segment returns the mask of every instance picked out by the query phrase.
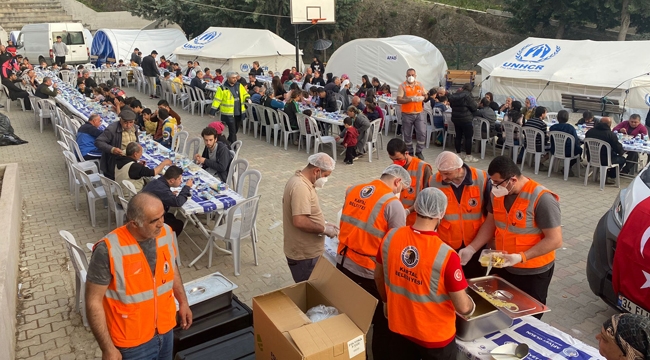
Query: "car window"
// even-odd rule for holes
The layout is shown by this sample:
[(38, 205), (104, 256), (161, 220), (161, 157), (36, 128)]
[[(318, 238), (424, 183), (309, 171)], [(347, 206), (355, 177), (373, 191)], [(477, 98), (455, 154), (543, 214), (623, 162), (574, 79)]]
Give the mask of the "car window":
[(84, 39), (83, 32), (69, 32), (68, 35), (68, 41), (65, 43), (68, 45), (84, 45), (85, 43)]

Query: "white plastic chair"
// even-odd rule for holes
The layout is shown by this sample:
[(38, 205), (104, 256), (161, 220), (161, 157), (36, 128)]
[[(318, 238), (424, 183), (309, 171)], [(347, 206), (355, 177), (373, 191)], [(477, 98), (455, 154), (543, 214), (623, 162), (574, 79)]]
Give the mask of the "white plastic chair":
[(76, 155), (78, 161), (84, 169), (91, 166), (86, 164), (90, 163), (95, 164), (95, 166), (98, 170), (100, 167), (100, 159), (89, 160), (85, 160), (82, 155), (81, 151), (75, 138), (68, 132), (64, 131), (63, 135), (64, 139), (70, 150), (72, 152)]
[[(11, 103), (12, 101), (9, 94), (9, 90), (4, 85), (0, 84), (2, 88), (6, 98), (6, 104), (5, 106), (8, 112), (12, 111), (11, 110)], [(23, 111), (25, 111), (25, 107), (24, 103), (23, 98), (19, 98), (16, 100), (22, 107)]]
[(557, 117), (558, 113), (556, 112), (547, 112), (546, 122), (551, 123), (556, 123), (557, 121)]
[(31, 105), (35, 118), (35, 122), (39, 122), (39, 116), (41, 112), (38, 106), (38, 102), (42, 99), (39, 98), (34, 95), (29, 95), (28, 99)]
[(184, 148), (183, 154), (190, 159), (193, 160), (195, 155), (199, 153), (200, 151), (201, 138), (197, 137), (193, 137), (193, 138), (187, 140), (187, 141)]
[(282, 140), (284, 140), (284, 147), (286, 152), (289, 140), (289, 138), (294, 134), (300, 134), (300, 129), (296, 130), (292, 129), (290, 124), (290, 120), (287, 114), (283, 111), (278, 111), (282, 136)]
[[(75, 210), (78, 211), (79, 209), (79, 190), (84, 186), (81, 179), (77, 176), (71, 164), (76, 164), (77, 161), (73, 153), (69, 151), (62, 151), (68, 168), (69, 184), (70, 190), (75, 196)], [(101, 183), (99, 176), (99, 174), (95, 172), (95, 173), (88, 174), (88, 177), (93, 184), (94, 185), (100, 185)]]
[(262, 125), (266, 130), (266, 134), (267, 142), (270, 143), (271, 136), (271, 132), (273, 132), (274, 140), (274, 146), (277, 146), (277, 141), (281, 131), (281, 127), (278, 120), (279, 115), (277, 110), (268, 107), (264, 107), (265, 114), (264, 118)]
[(503, 155), (506, 147), (510, 147), (511, 149), (513, 161), (516, 163), (517, 161), (517, 157), (519, 153), (519, 149), (521, 145), (516, 145), (514, 135), (516, 129), (520, 135), (520, 144), (523, 138), (522, 126), (513, 122), (509, 121), (504, 121), (501, 123), (503, 127), (504, 141), (502, 148), (501, 155)]
[[(194, 88), (194, 91), (196, 95), (195, 100), (196, 105), (200, 108), (200, 111), (202, 118), (204, 115), (206, 107), (211, 106), (212, 102), (212, 99), (206, 99), (205, 94), (200, 88)], [(193, 112), (193, 107), (192, 110)]]
[[(240, 264), (241, 240), (251, 236), (254, 258), (256, 267), (258, 264), (257, 247), (253, 235), (253, 230), (257, 215), (260, 195), (257, 196), (247, 199), (230, 208), (226, 215), (225, 224), (216, 226), (211, 232), (209, 240), (209, 258), (208, 267), (211, 267), (213, 250), (215, 241), (220, 240), (231, 244), (234, 263), (234, 275), (240, 276)], [(236, 213), (241, 214), (236, 217)]]
[(337, 112), (339, 112), (340, 114), (342, 106), (343, 102), (340, 100), (336, 100), (337, 108)]
[(229, 171), (227, 176), (226, 183), (229, 187), (229, 188), (234, 190), (238, 188), (238, 182), (240, 175), (244, 173), (248, 169), (249, 165), (248, 161), (245, 159), (238, 159), (232, 161), (230, 165)]
[[(525, 144), (520, 170), (524, 171), (523, 170), (524, 165), (527, 155), (531, 155), (529, 165), (530, 166), (534, 155), (535, 164), (535, 168), (534, 173), (538, 175), (542, 155), (546, 154), (545, 145), (545, 134), (543, 131), (530, 127), (523, 127), (523, 131), (525, 139), (526, 139)], [(542, 149), (538, 153), (536, 145), (538, 136), (541, 138), (541, 145)]]
[(310, 118), (305, 115), (301, 113), (297, 115), (297, 119), (300, 133), (299, 138), (298, 150), (300, 151), (302, 144), (302, 137), (305, 136), (306, 151), (308, 155), (310, 151), (312, 139), (316, 136), (311, 130), (308, 133), (307, 129), (311, 127), (308, 124)]
[(186, 131), (176, 131), (173, 138), (172, 143), (172, 148), (175, 152), (183, 154), (185, 151), (185, 147), (190, 134)]
[(75, 270), (75, 312), (80, 312), (84, 326), (89, 327), (86, 314), (85, 297), (85, 288), (88, 265), (88, 260), (83, 249), (78, 246), (74, 237), (71, 233), (65, 230), (60, 230), (59, 233), (61, 237), (65, 240), (64, 244), (69, 256)]
[(336, 151), (336, 147), (337, 143), (335, 137), (331, 136), (321, 136), (320, 132), (319, 132), (317, 123), (315, 119), (309, 117), (309, 121), (311, 128), (311, 133), (315, 134), (314, 143), (314, 153), (317, 153), (321, 144), (331, 144), (333, 156), (332, 157), (335, 162), (337, 156)]
[(443, 115), (439, 108), (434, 108), (430, 111), (426, 111), (427, 131), (426, 148), (430, 148), (430, 142), (432, 135), (437, 136), (438, 133), (444, 133), (444, 128), (436, 128), (434, 124), (434, 116), (443, 116)]
[(37, 116), (37, 120), (39, 120), (40, 126), (40, 132), (43, 133), (43, 124), (46, 118), (52, 120), (56, 114), (56, 107), (55, 103), (51, 100), (47, 99), (42, 99), (37, 102), (37, 110), (36, 112)]
[[(554, 151), (551, 155), (549, 164), (548, 177), (550, 177), (553, 170), (554, 161), (557, 157), (558, 160), (563, 160), (564, 164), (564, 180), (567, 181), (569, 173), (571, 160), (576, 159), (577, 161), (578, 171), (577, 176), (580, 177), (580, 169), (581, 165), (580, 156), (575, 154), (575, 148), (574, 144), (577, 139), (565, 132), (555, 131), (551, 131), (550, 135), (555, 146)], [(565, 156), (565, 149), (568, 142), (571, 149), (570, 156)]]
[(109, 231), (111, 228), (111, 212), (115, 213), (116, 223), (116, 227), (119, 227), (123, 225), (124, 217), (126, 213), (121, 204), (116, 201), (116, 197), (120, 197), (124, 198), (122, 187), (116, 182), (103, 176), (104, 175), (99, 175), (101, 183), (104, 189), (105, 194), (107, 194), (108, 206), (108, 225)]
[(128, 207), (128, 200), (127, 200), (123, 197), (118, 197), (120, 204), (124, 210), (125, 214), (126, 214)]
[[(237, 193), (241, 195), (247, 199), (257, 196), (258, 194), (259, 183), (261, 182), (262, 176), (261, 172), (257, 170), (251, 169), (240, 173), (239, 179), (237, 185)], [(252, 234), (253, 240), (257, 243), (258, 241), (256, 225), (256, 221), (253, 225)], [(236, 213), (235, 216), (240, 215), (240, 213)], [(244, 188), (245, 184), (248, 187)]]
[[(473, 141), (477, 141), (477, 143), (480, 147), (481, 159), (485, 158), (486, 149), (488, 143), (492, 142), (493, 152), (493, 156), (496, 156), (496, 143), (490, 135), (490, 124), (488, 120), (484, 118), (480, 117), (476, 117), (472, 119), (473, 123)], [(484, 139), (482, 132), (483, 127), (486, 129), (486, 135)]]
[[(137, 190), (135, 186), (131, 181), (127, 180), (122, 180), (122, 191), (125, 196), (124, 197), (128, 199), (129, 199), (137, 194)], [(127, 189), (126, 190), (126, 191), (123, 190)]]
[[(611, 159), (611, 147), (609, 143), (601, 140), (590, 138), (586, 138), (584, 141), (585, 146), (589, 154), (585, 174), (584, 186), (586, 187), (589, 176), (589, 171), (591, 166), (595, 167), (594, 176), (594, 182), (596, 179), (596, 169), (600, 175), (600, 191), (604, 189), (608, 168), (616, 168), (616, 184), (619, 189), (620, 187), (620, 173), (619, 164), (612, 164)], [(607, 165), (602, 165), (601, 158), (601, 150), (604, 146), (606, 149), (606, 161)]]
[(85, 187), (86, 191), (89, 213), (92, 227), (96, 227), (96, 213), (95, 209), (97, 200), (101, 200), (106, 199), (106, 194), (104, 190), (103, 186), (97, 187), (93, 186), (95, 185), (90, 179), (88, 175), (76, 164), (72, 164), (72, 167), (75, 172), (76, 176)]
[(395, 118), (396, 125), (395, 130), (395, 137), (397, 137), (397, 132), (400, 125), (402, 125), (402, 115), (401, 106), (402, 105), (398, 104), (394, 106)]
[(377, 100), (378, 104), (382, 109), (384, 114), (384, 136), (388, 136), (388, 132), (390, 127), (390, 124), (396, 120), (393, 109), (392, 108), (385, 100), (381, 98)]
[(231, 151), (233, 151), (234, 152), (233, 161), (237, 159), (238, 159), (239, 153), (243, 145), (243, 143), (241, 140), (237, 140), (231, 144)]
[(443, 131), (443, 145), (442, 150), (445, 151), (447, 139), (448, 136), (452, 136), (454, 139), (457, 135), (456, 134), (455, 127), (454, 123), (451, 120), (451, 113), (446, 112), (443, 114), (444, 118), (444, 122), (447, 126), (446, 130)]
[[(377, 160), (379, 160), (379, 151), (383, 146), (383, 140), (382, 135), (380, 131), (381, 122), (381, 118), (374, 120), (370, 123), (370, 126), (366, 134), (368, 138), (366, 143), (368, 155), (369, 162), (372, 162), (373, 152), (376, 152), (377, 156)], [(379, 147), (377, 146), (378, 140), (380, 143)]]

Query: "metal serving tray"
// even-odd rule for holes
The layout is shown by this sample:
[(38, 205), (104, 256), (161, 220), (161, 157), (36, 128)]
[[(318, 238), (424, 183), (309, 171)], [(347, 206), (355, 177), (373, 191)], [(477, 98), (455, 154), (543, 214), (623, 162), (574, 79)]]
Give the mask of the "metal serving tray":
[(489, 302), (493, 300), (503, 301), (507, 303), (502, 306), (492, 303), (495, 307), (513, 319), (519, 318), (524, 316), (533, 315), (550, 311), (548, 307), (505, 280), (497, 276), (486, 276), (466, 280), (470, 286), (468, 287)]
[[(229, 306), (231, 305), (233, 294), (233, 290), (239, 287), (229, 280), (219, 272), (211, 274), (184, 284), (184, 286), (188, 302), (192, 311), (193, 319), (197, 319), (201, 317)], [(178, 311), (178, 303), (176, 305)]]
[(470, 317), (457, 314), (456, 323), (456, 337), (461, 340), (466, 341), (471, 341), (483, 337), (488, 334), (502, 330), (512, 326), (513, 320), (507, 315), (499, 310), (471, 289), (468, 293), (475, 303), (476, 307), (474, 314)]

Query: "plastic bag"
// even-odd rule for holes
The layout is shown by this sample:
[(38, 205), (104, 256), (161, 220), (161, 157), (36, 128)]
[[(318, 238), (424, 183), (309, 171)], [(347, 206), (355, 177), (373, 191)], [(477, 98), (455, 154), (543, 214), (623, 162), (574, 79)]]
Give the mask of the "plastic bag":
[(313, 323), (315, 323), (329, 318), (338, 315), (339, 313), (337, 309), (330, 306), (318, 305), (313, 307), (306, 312), (306, 314)]

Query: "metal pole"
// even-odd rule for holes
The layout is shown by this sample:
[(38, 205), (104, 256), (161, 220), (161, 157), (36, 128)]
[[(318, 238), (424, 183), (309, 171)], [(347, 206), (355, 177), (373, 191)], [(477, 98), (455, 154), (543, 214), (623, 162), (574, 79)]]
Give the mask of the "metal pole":
[(296, 24), (295, 27), (295, 48), (296, 54), (295, 52), (296, 60), (296, 67), (297, 71), (301, 72), (302, 70), (299, 65), (300, 62), (299, 59), (300, 54), (298, 53), (300, 52), (299, 47), (299, 37), (298, 24)]

